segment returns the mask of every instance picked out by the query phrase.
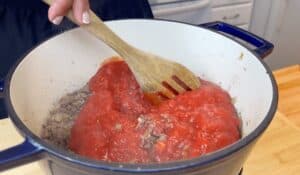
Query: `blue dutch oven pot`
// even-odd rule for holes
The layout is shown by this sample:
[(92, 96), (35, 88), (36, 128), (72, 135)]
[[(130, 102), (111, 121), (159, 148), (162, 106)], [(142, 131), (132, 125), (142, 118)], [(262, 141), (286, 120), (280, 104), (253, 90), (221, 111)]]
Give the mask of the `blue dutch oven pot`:
[[(181, 174), (192, 175), (196, 174), (203, 175), (238, 175), (249, 153), (259, 137), (265, 130), (270, 123), (276, 111), (278, 99), (277, 87), (271, 71), (261, 59), (272, 53), (273, 45), (265, 40), (240, 28), (221, 22), (215, 22), (196, 26), (171, 21), (132, 19), (105, 22), (119, 35), (133, 45), (140, 48), (172, 59), (183, 64), (203, 78), (217, 83), (230, 93), (236, 100), (235, 106), (241, 115), (242, 127), (242, 139), (233, 144), (215, 152), (193, 159), (157, 164), (142, 164), (114, 163), (91, 160), (58, 148), (42, 140), (39, 136), (44, 121), (52, 104), (65, 93), (81, 87), (97, 70), (99, 63), (108, 57), (116, 54), (101, 41), (94, 38), (85, 32), (78, 28), (61, 34), (43, 43), (25, 55), (10, 71), (5, 81), (0, 81), (0, 97), (5, 99), (6, 107), (9, 117), (17, 129), (25, 139), (23, 143), (0, 152), (0, 171), (1, 171), (38, 160), (45, 171), (52, 175), (111, 174)], [(247, 45), (252, 45), (253, 49), (249, 49)]]

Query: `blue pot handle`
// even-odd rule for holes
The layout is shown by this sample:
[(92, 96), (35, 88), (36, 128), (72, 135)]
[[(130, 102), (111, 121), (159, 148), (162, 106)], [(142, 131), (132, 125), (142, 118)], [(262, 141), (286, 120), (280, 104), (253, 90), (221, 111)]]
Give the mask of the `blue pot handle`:
[[(4, 103), (4, 99), (3, 101), (4, 97), (4, 80), (0, 78), (0, 99), (1, 101), (0, 102), (3, 103)], [(0, 120), (6, 118), (7, 118), (8, 115), (7, 114), (5, 110), (6, 109), (1, 109), (0, 107)]]
[(0, 79), (0, 98), (3, 98), (4, 96), (4, 80), (2, 79)]
[[(0, 172), (7, 169), (11, 168), (37, 160), (41, 158), (42, 149), (40, 147), (36, 146), (29, 141), (30, 140), (26, 138), (24, 142), (20, 144), (2, 151), (0, 151)], [(0, 99), (5, 97), (4, 96), (4, 80), (0, 80)], [(7, 115), (3, 115), (6, 117), (1, 118), (1, 116), (0, 114), (0, 119), (7, 117)]]
[(27, 138), (24, 142), (16, 146), (10, 148), (3, 151), (0, 151), (0, 172), (17, 166), (32, 162), (38, 160), (42, 158), (42, 149), (37, 146), (34, 146)]
[(219, 31), (230, 35), (238, 38), (246, 42), (251, 44), (257, 48), (253, 50), (253, 51), (262, 58), (264, 58), (270, 54), (273, 50), (274, 46), (273, 44), (267, 41), (260, 37), (245, 30), (229, 24), (222, 22), (217, 22), (214, 22), (202, 24), (199, 26), (210, 29), (214, 31)]

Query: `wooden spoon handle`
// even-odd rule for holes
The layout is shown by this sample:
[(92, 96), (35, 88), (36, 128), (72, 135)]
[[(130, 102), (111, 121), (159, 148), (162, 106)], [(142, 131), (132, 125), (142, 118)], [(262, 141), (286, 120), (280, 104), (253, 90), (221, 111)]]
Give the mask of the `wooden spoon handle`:
[[(136, 49), (124, 41), (118, 36), (108, 27), (104, 23), (91, 9), (89, 12), (90, 15), (90, 19), (91, 23), (87, 25), (81, 25), (79, 26), (103, 41), (108, 45), (111, 47), (125, 59), (128, 58), (129, 53), (128, 52)], [(72, 11), (70, 10), (66, 16), (73, 22), (77, 24), (78, 24), (73, 15)], [(52, 1), (53, 0), (42, 0), (49, 5), (51, 5)]]
[(90, 17), (91, 23), (92, 24), (80, 26), (103, 41), (111, 47), (125, 59), (125, 57), (127, 58), (129, 53), (127, 52), (136, 48), (134, 48), (127, 43), (123, 40), (110, 29), (93, 11), (90, 11)]

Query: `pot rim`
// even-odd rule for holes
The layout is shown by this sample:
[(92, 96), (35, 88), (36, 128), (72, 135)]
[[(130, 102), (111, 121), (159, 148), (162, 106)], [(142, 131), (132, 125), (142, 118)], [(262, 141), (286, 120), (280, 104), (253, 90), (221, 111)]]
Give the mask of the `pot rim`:
[[(273, 92), (271, 105), (265, 117), (256, 129), (243, 138), (232, 144), (214, 152), (192, 159), (155, 164), (139, 164), (117, 163), (114, 162), (110, 163), (103, 161), (92, 160), (78, 155), (74, 153), (70, 153), (64, 150), (45, 142), (45, 141), (37, 136), (26, 127), (16, 113), (12, 105), (10, 97), (10, 83), (14, 73), (19, 64), (20, 64), (27, 55), (42, 44), (63, 33), (60, 33), (38, 44), (23, 55), (11, 68), (5, 80), (5, 85), (4, 92), (6, 107), (10, 118), (21, 134), (36, 146), (41, 148), (44, 152), (50, 156), (82, 166), (89, 168), (91, 168), (112, 171), (132, 173), (153, 173), (158, 172), (179, 170), (187, 168), (201, 167), (205, 167), (213, 162), (220, 161), (225, 158), (240, 150), (257, 139), (265, 130), (269, 125), (273, 118), (277, 109), (278, 99), (278, 90), (276, 82), (271, 70), (262, 60), (258, 54), (251, 50), (243, 44), (221, 33), (207, 29), (207, 28), (191, 24), (171, 20), (159, 19), (141, 19), (135, 18), (131, 19), (122, 19), (105, 21), (109, 23), (116, 21), (159, 21), (166, 22), (183, 24), (207, 30), (227, 38), (239, 44), (253, 54), (255, 57), (262, 65), (266, 71), (271, 82)], [(69, 30), (69, 31), (77, 29), (76, 28)]]

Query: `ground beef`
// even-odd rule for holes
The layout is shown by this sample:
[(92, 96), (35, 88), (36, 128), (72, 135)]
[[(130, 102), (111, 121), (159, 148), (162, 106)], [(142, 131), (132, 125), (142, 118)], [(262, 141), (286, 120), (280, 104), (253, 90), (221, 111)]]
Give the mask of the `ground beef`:
[(90, 93), (87, 85), (82, 88), (71, 93), (67, 94), (61, 98), (59, 100), (54, 106), (51, 111), (50, 111), (46, 121), (43, 125), (42, 130), (41, 137), (48, 142), (53, 144), (61, 148), (68, 149), (68, 141), (70, 134), (71, 129), (74, 123), (74, 121), (88, 97)]
[(43, 126), (42, 138), (51, 143), (59, 147), (64, 149), (92, 159), (114, 162), (145, 163), (163, 162), (187, 159), (197, 157), (222, 148), (235, 142), (240, 138), (240, 122), (230, 97), (228, 93), (218, 86), (202, 79), (200, 88), (177, 95), (175, 98), (161, 101), (159, 104), (153, 104), (151, 100), (143, 93), (126, 63), (122, 61), (115, 61), (104, 64), (90, 80), (88, 85), (77, 91), (66, 95), (60, 99), (49, 113), (49, 117)]

